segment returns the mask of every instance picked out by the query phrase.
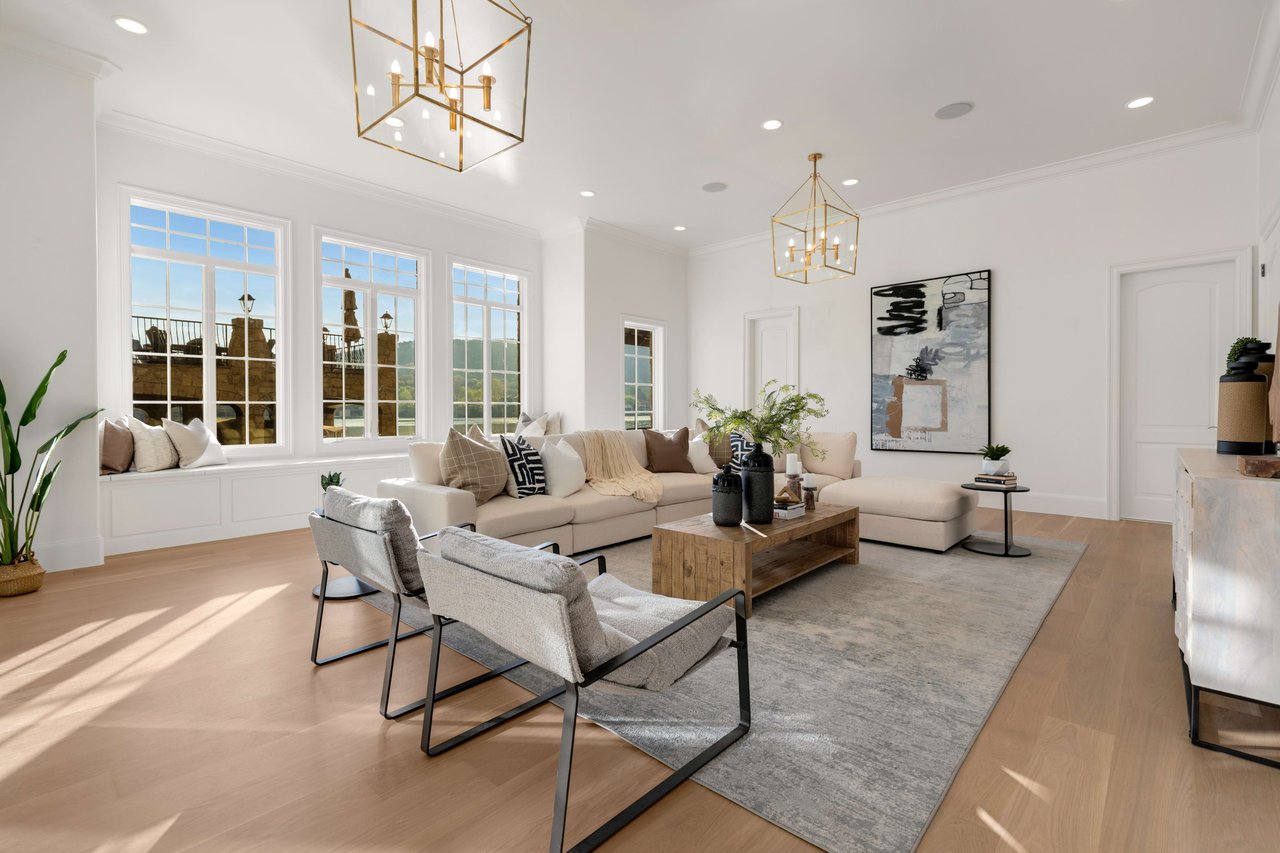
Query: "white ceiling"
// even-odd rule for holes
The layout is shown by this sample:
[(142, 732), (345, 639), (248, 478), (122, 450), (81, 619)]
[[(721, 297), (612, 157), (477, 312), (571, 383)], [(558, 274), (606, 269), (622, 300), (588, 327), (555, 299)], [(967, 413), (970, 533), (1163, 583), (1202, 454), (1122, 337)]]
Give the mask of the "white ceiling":
[[(1, 0), (4, 24), (106, 57), (123, 69), (100, 84), (99, 110), (147, 119), (542, 230), (588, 215), (679, 246), (698, 246), (768, 230), (768, 217), (804, 178), (809, 151), (822, 151), (824, 177), (861, 179), (842, 193), (857, 209), (1241, 118), (1241, 102), (1266, 0), (623, 0), (528, 0), (520, 5), (534, 18), (526, 143), (460, 175), (355, 138), (347, 6), (342, 0), (112, 0)], [(936, 108), (959, 99), (977, 103), (971, 115), (950, 122), (933, 119)], [(115, 14), (131, 14), (151, 27), (147, 36), (128, 35), (111, 22)], [(1127, 100), (1151, 94), (1157, 102), (1143, 110), (1127, 110)], [(699, 188), (710, 180), (727, 182), (729, 190), (711, 196)], [(761, 130), (765, 118), (784, 119), (781, 131)]]

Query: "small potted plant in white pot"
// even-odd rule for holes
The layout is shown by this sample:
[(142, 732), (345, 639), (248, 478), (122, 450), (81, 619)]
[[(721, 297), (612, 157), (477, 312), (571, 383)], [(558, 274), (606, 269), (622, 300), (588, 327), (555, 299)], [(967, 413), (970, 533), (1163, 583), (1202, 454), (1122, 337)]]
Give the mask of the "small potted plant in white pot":
[(1012, 451), (1007, 445), (999, 444), (987, 444), (979, 449), (982, 455), (982, 469), (984, 474), (993, 475), (1006, 474), (1010, 468), (1006, 458)]

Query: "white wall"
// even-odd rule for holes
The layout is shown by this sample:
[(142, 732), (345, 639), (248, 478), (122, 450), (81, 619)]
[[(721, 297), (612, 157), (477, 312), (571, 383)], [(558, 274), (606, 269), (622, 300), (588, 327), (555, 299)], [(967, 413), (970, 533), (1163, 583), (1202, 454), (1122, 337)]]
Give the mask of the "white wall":
[[(94, 77), (87, 70), (76, 71), (0, 47), (0, 78), (4, 83), (6, 119), (0, 123), (0, 161), (5, 173), (0, 198), (0, 254), (4, 259), (2, 283), (6, 316), (0, 343), (0, 370), (14, 427), (35, 385), (61, 349), (69, 349), (69, 360), (58, 370), (35, 423), (25, 429), (21, 442), (24, 460), (29, 462), (40, 444), (69, 421), (96, 407), (94, 162)], [(63, 443), (58, 455), (63, 461), (38, 533), (36, 555), (48, 571), (100, 564), (103, 545), (98, 525), (97, 456), (95, 432), (90, 421)]]
[(742, 399), (742, 313), (767, 307), (800, 305), (802, 344), (800, 376), (802, 386), (825, 395), (832, 411), (824, 427), (858, 431), (865, 475), (897, 475), (968, 481), (977, 466), (976, 457), (904, 452), (874, 452), (869, 449), (869, 287), (978, 269), (992, 268), (993, 440), (1013, 446), (1013, 467), (1033, 492), (1018, 500), (1021, 508), (1095, 517), (1107, 516), (1108, 329), (1110, 266), (1255, 244), (1257, 231), (1255, 135), (1242, 135), (1030, 182), (864, 212), (857, 277), (810, 287), (772, 277), (767, 238), (705, 251), (689, 258), (689, 314), (697, 319), (697, 334), (690, 339), (690, 385), (733, 402)]
[(318, 322), (317, 227), (418, 248), (430, 253), (429, 343), (419, 351), (419, 365), (430, 377), (428, 433), (441, 436), (451, 422), (449, 265), (454, 258), (523, 272), (529, 278), (530, 322), (529, 407), (540, 407), (540, 347), (538, 317), (541, 257), (540, 240), (530, 231), (450, 218), (405, 200), (348, 190), (320, 179), (309, 179), (286, 169), (255, 164), (151, 138), (111, 126), (99, 127), (98, 215), (99, 219), (100, 371), (101, 398), (111, 413), (127, 410), (127, 335), (120, 318), (127, 310), (125, 186), (161, 192), (286, 220), (290, 225), (284, 333), (289, 335), (286, 382), (290, 397), (285, 412), (289, 456), (306, 458), (404, 450), (404, 440), (321, 442), (318, 363), (314, 344)]
[(585, 305), (586, 285), (584, 232), (581, 223), (576, 222), (560, 232), (546, 236), (542, 245), (544, 295), (543, 336), (544, 398), (546, 410), (562, 412), (562, 429), (569, 432), (587, 426), (585, 373), (586, 369)]
[(1267, 265), (1268, 275), (1260, 280), (1256, 318), (1256, 336), (1264, 340), (1280, 344), (1280, 331), (1277, 327), (1277, 316), (1280, 312), (1280, 86), (1272, 86), (1268, 102), (1264, 106), (1257, 139), (1259, 251), (1259, 262)]
[(656, 321), (663, 326), (662, 366), (663, 382), (659, 428), (676, 428), (692, 423), (688, 387), (687, 261), (683, 252), (643, 241), (615, 228), (587, 222), (585, 255), (586, 285), (585, 347), (587, 427), (620, 429), (623, 425), (623, 372), (622, 339), (624, 318)]

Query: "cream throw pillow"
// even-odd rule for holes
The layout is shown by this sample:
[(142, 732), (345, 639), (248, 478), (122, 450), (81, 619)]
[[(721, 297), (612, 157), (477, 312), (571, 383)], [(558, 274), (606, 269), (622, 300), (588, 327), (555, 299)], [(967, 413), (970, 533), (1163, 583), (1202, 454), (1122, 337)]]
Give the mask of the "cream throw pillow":
[(566, 440), (547, 442), (540, 449), (547, 483), (546, 487), (548, 495), (561, 498), (570, 496), (583, 488), (587, 482), (584, 461)]
[(695, 472), (701, 474), (713, 474), (719, 471), (719, 467), (712, 458), (709, 444), (707, 443), (705, 433), (703, 433), (690, 440), (688, 458)]
[(516, 433), (516, 437), (536, 437), (548, 434), (549, 415), (543, 414), (529, 423), (520, 427)]
[(450, 487), (471, 492), (475, 497), (477, 505), (481, 505), (506, 489), (509, 471), (505, 455), (486, 441), (478, 441), (451, 428), (440, 455), (440, 470), (444, 484)]
[(174, 468), (178, 465), (178, 453), (163, 427), (153, 427), (133, 417), (128, 417), (128, 425), (134, 439), (134, 467), (139, 472), (149, 472)]
[(196, 418), (186, 425), (167, 419), (162, 419), (163, 429), (177, 451), (179, 462), (179, 467), (187, 469), (226, 464), (227, 460), (221, 446), (214, 435), (200, 419)]

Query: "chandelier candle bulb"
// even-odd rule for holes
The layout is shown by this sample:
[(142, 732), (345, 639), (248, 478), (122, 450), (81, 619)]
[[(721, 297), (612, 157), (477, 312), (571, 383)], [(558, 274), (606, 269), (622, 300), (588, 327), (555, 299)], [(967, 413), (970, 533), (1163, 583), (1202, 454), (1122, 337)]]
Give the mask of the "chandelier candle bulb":
[[(771, 230), (775, 276), (804, 284), (815, 283), (855, 275), (856, 268), (859, 216), (820, 175), (817, 164), (823, 155), (815, 153), (807, 157), (812, 164), (811, 174), (771, 218)], [(795, 250), (797, 243), (804, 247), (802, 253)]]
[(492, 73), (492, 68), (489, 62), (485, 61), (482, 66), (481, 73), (479, 80), (482, 86), (483, 100), (483, 110), (487, 112), (492, 109), (492, 89), (496, 79)]

